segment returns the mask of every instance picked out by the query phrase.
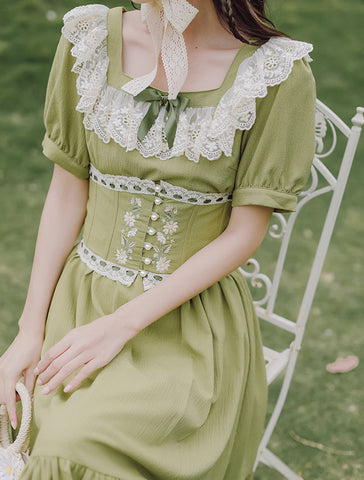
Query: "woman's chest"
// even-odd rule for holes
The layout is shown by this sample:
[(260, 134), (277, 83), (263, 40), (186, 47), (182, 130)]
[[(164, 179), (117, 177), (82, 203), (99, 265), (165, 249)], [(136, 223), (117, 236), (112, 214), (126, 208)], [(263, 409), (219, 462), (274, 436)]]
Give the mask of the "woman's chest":
[(164, 182), (170, 197), (174, 195), (187, 197), (189, 192), (193, 203), (205, 200), (209, 203), (209, 198), (203, 195), (208, 194), (216, 195), (216, 200), (220, 194), (229, 194), (233, 191), (240, 153), (240, 142), (237, 141), (231, 157), (223, 155), (213, 162), (202, 156), (198, 162), (192, 162), (183, 155), (170, 158), (163, 160), (154, 156), (145, 157), (136, 149), (128, 151), (113, 140), (105, 143), (93, 131), (86, 131), (86, 138), (90, 159), (90, 170), (98, 171), (97, 182), (102, 180), (109, 185), (115, 185), (115, 189), (123, 189), (123, 184), (128, 184), (137, 191), (145, 190), (149, 184)]

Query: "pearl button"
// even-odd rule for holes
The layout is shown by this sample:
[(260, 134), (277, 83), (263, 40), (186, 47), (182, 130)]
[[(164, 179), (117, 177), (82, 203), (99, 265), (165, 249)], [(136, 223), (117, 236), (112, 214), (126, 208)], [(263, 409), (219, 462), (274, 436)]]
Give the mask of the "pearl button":
[(158, 192), (160, 192), (161, 188), (161, 186), (160, 185), (156, 185), (155, 187), (155, 191)]
[(152, 261), (151, 258), (147, 257), (146, 256), (143, 260), (143, 262), (147, 265), (149, 265), (151, 262)]
[(153, 235), (157, 232), (156, 231), (153, 227), (149, 227), (147, 230), (148, 234)]
[(145, 277), (147, 274), (148, 273), (144, 270), (140, 270), (140, 272), (139, 272), (141, 277)]
[(159, 218), (159, 214), (155, 212), (154, 211), (151, 215), (151, 219), (154, 221), (158, 219)]
[(146, 250), (150, 250), (152, 247), (152, 245), (150, 243), (146, 242), (144, 243), (144, 247)]
[(156, 205), (160, 205), (163, 201), (161, 198), (157, 197), (158, 198), (155, 198), (154, 202)]

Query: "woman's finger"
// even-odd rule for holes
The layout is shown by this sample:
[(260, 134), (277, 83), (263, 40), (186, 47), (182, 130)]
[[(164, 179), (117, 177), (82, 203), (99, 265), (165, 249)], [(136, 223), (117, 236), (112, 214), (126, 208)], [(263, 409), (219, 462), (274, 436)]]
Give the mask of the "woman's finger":
[(75, 358), (70, 361), (62, 367), (59, 371), (48, 383), (42, 390), (42, 394), (48, 394), (54, 390), (65, 380), (80, 367), (86, 363), (89, 359), (84, 352)]
[(84, 365), (84, 366), (72, 379), (66, 386), (64, 389), (64, 392), (68, 392), (74, 389), (94, 371), (101, 367), (102, 366), (98, 360), (97, 359), (93, 359)]
[(34, 373), (37, 375), (44, 371), (49, 365), (52, 361), (60, 355), (71, 346), (71, 337), (68, 333), (65, 337), (53, 346), (47, 351), (34, 370)]
[(37, 385), (42, 385), (48, 383), (50, 379), (56, 375), (63, 367), (79, 355), (75, 348), (70, 347), (52, 361), (48, 366), (39, 376), (37, 380)]

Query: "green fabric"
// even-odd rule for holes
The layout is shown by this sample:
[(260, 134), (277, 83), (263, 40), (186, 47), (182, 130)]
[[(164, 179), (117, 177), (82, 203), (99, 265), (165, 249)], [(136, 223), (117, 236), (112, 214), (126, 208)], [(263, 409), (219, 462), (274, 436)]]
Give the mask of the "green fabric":
[[(238, 272), (234, 271), (176, 309), (156, 321), (136, 335), (108, 365), (94, 373), (75, 392), (64, 394), (62, 386), (48, 396), (40, 395), (41, 387), (36, 386), (34, 398), (34, 417), (30, 460), (20, 480), (108, 479), (134, 480), (183, 478), (187, 480), (251, 480), (256, 451), (263, 431), (267, 400), (267, 389), (260, 331), (247, 284)], [(70, 53), (71, 45), (61, 36), (50, 76), (45, 105), (45, 121), (46, 133), (43, 145), (45, 156), (80, 178), (87, 178), (90, 161), (101, 172), (166, 182), (200, 192), (233, 192), (233, 201), (217, 205), (193, 205), (166, 199), (159, 205), (154, 204), (154, 195), (111, 191), (91, 181), (83, 237), (87, 246), (104, 258), (116, 263), (116, 251), (121, 248), (121, 237), (125, 224), (125, 214), (134, 206), (136, 230), (131, 238), (135, 245), (126, 266), (136, 269), (143, 267), (144, 242), (156, 243), (156, 235), (148, 235), (148, 226), (163, 233), (163, 216), (167, 211), (177, 224), (167, 256), (171, 272), (226, 229), (233, 206), (253, 204), (270, 206), (277, 211), (291, 211), (295, 209), (297, 195), (305, 184), (314, 152), (314, 127), (315, 83), (308, 63), (304, 59), (295, 61), (289, 77), (279, 85), (268, 88), (268, 96), (257, 100), (256, 121), (250, 130), (236, 132), (232, 155), (211, 162), (202, 156), (197, 164), (182, 156), (163, 161), (156, 158), (143, 158), (136, 149), (128, 152), (113, 141), (105, 143), (92, 131), (85, 130), (80, 113), (76, 111), (78, 97), (75, 88), (76, 74), (69, 72), (75, 60)], [(141, 276), (129, 287), (92, 271), (80, 260), (75, 246), (68, 256), (53, 295), (48, 313), (42, 355), (71, 329), (112, 312), (144, 291)], [(109, 11), (108, 53), (110, 58), (107, 82), (116, 88), (117, 73), (121, 65), (121, 8)], [(257, 48), (245, 45), (239, 52), (220, 88), (184, 96), (191, 99), (191, 104), (215, 105), (233, 81), (240, 61)], [(151, 220), (152, 211), (160, 214), (156, 221)]]
[(308, 63), (303, 59), (294, 62), (294, 66), (288, 78), (277, 86), (268, 87), (268, 97), (256, 99), (256, 119), (252, 128), (244, 133), (241, 144), (241, 157), (237, 172), (232, 205), (258, 204), (274, 207), (276, 211), (294, 211), (297, 203), (296, 197), (304, 187), (308, 177), (315, 149), (314, 125), (315, 121), (315, 100), (316, 96), (315, 81)]
[(85, 131), (82, 122), (82, 114), (75, 110), (79, 99), (76, 88), (76, 83), (77, 75), (70, 71), (74, 63), (74, 59), (70, 53), (68, 41), (61, 35), (50, 74), (46, 93), (44, 113), (44, 121), (46, 128), (46, 133), (42, 144), (43, 148), (43, 153), (61, 166), (80, 178), (88, 178), (89, 155), (85, 143)]
[(141, 142), (155, 122), (160, 112), (161, 106), (166, 106), (165, 128), (168, 145), (170, 149), (174, 146), (173, 145), (176, 133), (179, 113), (185, 111), (189, 103), (189, 99), (178, 95), (176, 99), (168, 99), (168, 95), (164, 94), (153, 88), (147, 88), (134, 97), (135, 101), (141, 101), (150, 102), (151, 104), (138, 129), (138, 138)]

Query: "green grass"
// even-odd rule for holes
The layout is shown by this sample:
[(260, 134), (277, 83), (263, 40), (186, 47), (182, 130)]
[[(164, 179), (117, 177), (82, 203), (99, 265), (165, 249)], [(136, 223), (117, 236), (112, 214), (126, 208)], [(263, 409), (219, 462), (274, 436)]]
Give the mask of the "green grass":
[[(313, 306), (288, 399), (269, 447), (307, 480), (358, 480), (364, 478), (362, 392), (363, 365), (348, 374), (331, 375), (325, 371), (325, 365), (339, 356), (356, 353), (360, 358), (364, 348), (364, 341), (362, 336), (364, 255), (363, 250), (364, 225), (362, 213), (362, 182), (364, 171), (364, 143), (361, 139)], [(90, 2), (43, 0), (18, 0), (2, 4), (0, 50), (2, 72), (0, 79), (0, 185), (1, 216), (0, 229), (0, 352), (4, 351), (13, 339), (26, 295), (38, 225), (52, 170), (52, 163), (42, 156), (40, 145), (43, 134), (42, 114), (46, 84), (51, 62), (59, 36), (62, 16), (69, 8)], [(356, 106), (363, 106), (364, 67), (362, 57), (362, 22), (364, 7), (362, 0), (328, 0), (324, 1), (275, 0), (270, 2), (270, 15), (277, 27), (299, 40), (308, 41), (314, 45), (311, 67), (316, 79), (318, 97), (331, 107), (349, 125)], [(307, 257), (314, 251), (322, 218), (321, 212), (326, 200), (319, 199), (308, 214), (304, 214), (294, 239), (295, 251), (290, 254), (290, 266), (284, 280), (279, 306), (283, 314), (294, 315), (300, 298), (302, 282), (308, 267)], [(289, 435), (291, 431), (307, 439), (338, 450), (353, 450), (354, 456), (333, 454), (300, 444)], [(258, 467), (256, 480), (275, 480), (283, 477), (264, 467)], [(270, 269), (274, 241), (271, 241), (258, 252)], [(283, 345), (284, 337), (263, 327), (264, 338)], [(279, 385), (271, 388), (270, 411)], [(56, 19), (50, 22), (46, 17), (48, 11), (55, 11)], [(338, 155), (328, 161), (337, 169)], [(110, 8), (122, 2), (106, 1)]]

